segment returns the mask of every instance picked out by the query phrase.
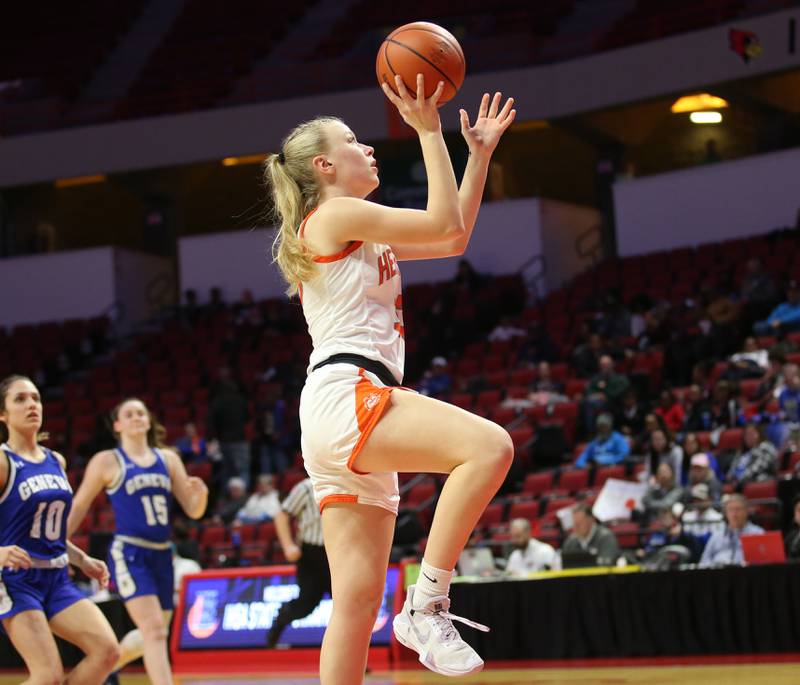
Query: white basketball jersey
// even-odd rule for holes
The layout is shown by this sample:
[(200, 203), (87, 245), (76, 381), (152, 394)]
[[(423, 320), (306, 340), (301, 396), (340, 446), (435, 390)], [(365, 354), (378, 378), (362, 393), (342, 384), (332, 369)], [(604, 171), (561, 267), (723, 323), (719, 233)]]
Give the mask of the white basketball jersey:
[[(354, 241), (336, 255), (316, 257), (317, 275), (311, 282), (300, 284), (299, 289), (304, 314), (313, 343), (308, 372), (316, 365), (334, 354), (345, 353), (357, 354), (384, 364), (400, 383), (403, 377), (405, 349), (402, 310), (401, 279), (396, 259), (389, 245)], [(300, 228), (301, 236), (305, 223), (305, 219)]]

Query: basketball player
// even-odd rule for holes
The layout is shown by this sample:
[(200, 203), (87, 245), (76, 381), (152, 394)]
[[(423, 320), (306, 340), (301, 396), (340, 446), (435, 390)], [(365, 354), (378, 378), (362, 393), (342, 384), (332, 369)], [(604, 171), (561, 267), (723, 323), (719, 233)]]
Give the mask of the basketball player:
[(77, 529), (89, 509), (92, 502), (102, 489), (106, 490), (115, 514), (116, 529), (110, 550), (111, 573), (117, 588), (137, 629), (127, 634), (121, 641), (122, 652), (116, 669), (142, 656), (147, 674), (154, 685), (171, 685), (172, 681), (167, 648), (167, 633), (173, 607), (173, 574), (170, 517), (173, 495), (190, 517), (198, 519), (205, 513), (208, 489), (201, 479), (188, 476), (177, 453), (159, 446), (159, 429), (146, 406), (139, 399), (126, 399), (112, 411), (113, 429), (119, 440), (118, 448), (97, 453), (88, 464), (68, 521), (68, 531)]
[(37, 443), (43, 416), (42, 402), (36, 386), (26, 377), (14, 375), (0, 381), (0, 549), (0, 620), (13, 645), (25, 662), (29, 675), (25, 683), (36, 684), (60, 683), (64, 681), (63, 667), (53, 635), (61, 637), (81, 648), (86, 657), (70, 672), (69, 683), (101, 684), (119, 657), (120, 649), (112, 629), (102, 612), (75, 587), (69, 578), (66, 566), (71, 563), (104, 586), (108, 583), (108, 570), (102, 561), (91, 558), (66, 540), (66, 519), (72, 503), (72, 490), (65, 475), (65, 458)]
[(453, 566), (481, 514), (503, 480), (513, 457), (512, 442), (502, 427), (452, 405), (408, 391), (395, 392), (403, 377), (404, 341), (399, 261), (450, 257), (464, 253), (478, 213), (491, 154), (515, 115), (510, 98), (501, 108), (501, 94), (483, 96), (476, 121), (471, 126), (466, 111), (460, 111), (461, 130), (471, 152), (459, 189), (442, 135), (437, 103), (443, 84), (426, 100), (422, 75), (417, 76), (417, 94), (409, 93), (398, 76), (396, 96), (384, 83), (384, 93), (418, 134), (428, 178), (429, 197), (426, 210), (388, 208), (363, 199), (380, 185), (372, 147), (360, 143), (347, 125), (337, 118), (319, 118), (297, 126), (284, 140), (281, 152), (265, 161), (265, 180), (271, 190), (281, 227), (274, 243), (275, 258), (289, 284), (289, 293), (299, 292), (313, 345), (308, 377), (300, 401), (303, 455), (322, 514), (324, 539), (332, 577), (333, 613), (323, 641), (320, 670), (322, 685), (362, 683), (371, 632), (381, 602), (399, 498), (397, 471), (449, 473), (439, 500), (417, 584), (409, 588), (403, 610), (394, 620), (395, 636), (420, 654), (420, 661), (430, 669), (446, 675), (461, 675), (482, 669), (483, 661), (461, 638), (452, 623), (448, 595)]

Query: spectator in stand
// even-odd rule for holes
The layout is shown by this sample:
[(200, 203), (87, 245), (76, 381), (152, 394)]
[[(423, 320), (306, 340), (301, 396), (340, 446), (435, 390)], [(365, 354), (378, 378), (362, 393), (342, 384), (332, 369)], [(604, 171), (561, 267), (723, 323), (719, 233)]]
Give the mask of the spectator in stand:
[(762, 319), (767, 315), (777, 298), (778, 292), (773, 278), (764, 268), (763, 264), (757, 256), (748, 260), (746, 267), (746, 272), (741, 284), (740, 295), (743, 306), (743, 317), (748, 329), (752, 326), (753, 322)]
[(256, 490), (247, 500), (245, 504), (236, 514), (236, 521), (243, 524), (260, 522), (273, 520), (276, 515), (280, 510), (280, 502), (278, 493), (274, 486), (274, 475), (265, 473), (260, 475), (257, 482)]
[(659, 406), (654, 409), (654, 412), (662, 418), (667, 428), (673, 433), (677, 433), (683, 428), (685, 417), (685, 412), (683, 407), (671, 390), (666, 388), (661, 391), (659, 401)]
[(654, 482), (649, 487), (642, 499), (642, 504), (647, 522), (655, 519), (665, 510), (671, 511), (673, 506), (684, 498), (684, 490), (677, 484), (672, 465), (668, 462), (661, 462), (657, 469)]
[(777, 469), (777, 451), (773, 444), (765, 439), (763, 427), (755, 423), (750, 423), (744, 428), (743, 441), (743, 449), (734, 459), (730, 466), (727, 476), (728, 481), (738, 487), (746, 483), (765, 480), (776, 477)]
[(538, 321), (534, 321), (529, 324), (525, 340), (519, 350), (517, 360), (519, 364), (534, 364), (544, 361), (553, 362), (559, 358), (559, 353), (549, 336), (547, 332)]
[(279, 474), (288, 469), (286, 411), (286, 402), (279, 396), (279, 391), (271, 391), (261, 400), (257, 403), (255, 424), (256, 436), (256, 449), (259, 456), (259, 473)]
[(647, 411), (645, 406), (639, 400), (636, 390), (630, 387), (623, 396), (621, 405), (616, 414), (616, 424), (623, 435), (628, 436), (638, 436), (644, 430)]
[(246, 428), (248, 417), (247, 402), (236, 383), (231, 379), (227, 369), (220, 369), (220, 377), (211, 398), (208, 416), (208, 436), (218, 442), (222, 457), (222, 481), (227, 482), (234, 476), (243, 479), (246, 489), (250, 481), (250, 446), (247, 441)]
[(525, 337), (526, 331), (514, 325), (509, 317), (503, 316), (500, 321), (488, 335), (488, 342), (506, 342), (518, 337)]
[(755, 335), (776, 335), (800, 330), (800, 283), (794, 280), (789, 283), (786, 295), (787, 301), (774, 308), (765, 321), (758, 321), (754, 326)]
[(614, 340), (621, 338), (627, 338), (631, 336), (631, 314), (620, 299), (616, 293), (608, 292), (603, 299), (602, 310), (597, 323), (599, 332), (607, 339)]
[[(710, 498), (714, 504), (719, 503), (722, 492), (722, 486), (711, 467), (711, 463), (709, 455), (703, 452), (697, 452), (691, 456), (688, 472), (688, 483), (685, 495), (685, 499), (688, 504), (691, 500), (691, 490), (695, 485), (702, 484), (707, 486)], [(688, 435), (684, 443), (684, 448), (691, 445)], [(689, 434), (691, 437), (695, 434)]]
[(800, 372), (795, 365), (791, 365), (791, 369), (785, 379), (785, 386), (778, 397), (779, 404), (780, 418), (785, 422), (796, 424), (800, 423)]
[(418, 390), (421, 394), (432, 397), (440, 398), (450, 392), (452, 384), (451, 377), (449, 373), (447, 360), (441, 356), (435, 356), (431, 362), (431, 366), (425, 373), (418, 386)]
[(657, 431), (662, 431), (666, 433), (667, 430), (662, 418), (653, 412), (645, 414), (644, 421), (644, 428), (642, 432), (635, 437), (633, 448), (633, 454), (645, 456), (651, 449), (652, 435)]
[(241, 300), (233, 305), (233, 310), (235, 317), (235, 324), (238, 326), (254, 328), (262, 327), (263, 321), (261, 310), (254, 298), (252, 293), (249, 289), (245, 289), (242, 294)]
[(575, 463), (576, 468), (585, 468), (591, 465), (609, 465), (621, 463), (629, 455), (630, 449), (627, 439), (618, 432), (613, 430), (613, 419), (611, 414), (603, 413), (598, 416), (596, 421), (597, 435), (585, 448)]
[(787, 533), (784, 540), (787, 558), (791, 560), (800, 560), (800, 495), (793, 500), (793, 520), (790, 529)]
[(688, 431), (709, 431), (712, 429), (713, 421), (711, 410), (711, 403), (704, 395), (702, 388), (699, 384), (692, 384), (689, 388), (687, 395), (687, 410), (685, 414), (684, 429)]
[(683, 529), (698, 539), (701, 545), (705, 544), (714, 531), (723, 530), (725, 525), (723, 515), (715, 509), (712, 503), (708, 485), (704, 483), (699, 483), (691, 487), (689, 500), (682, 516)]
[(716, 383), (710, 403), (711, 423), (711, 430), (719, 432), (725, 429), (734, 427), (741, 425), (743, 418), (740, 405), (736, 398), (732, 384), (727, 381), (721, 380)]
[(679, 518), (671, 507), (660, 511), (658, 518), (658, 529), (653, 532), (648, 539), (643, 549), (637, 550), (637, 557), (641, 559), (652, 559), (658, 551), (669, 545), (678, 545), (684, 547), (690, 552), (690, 563), (696, 563), (700, 556), (702, 548), (700, 541), (693, 535), (686, 531)]
[(227, 484), (227, 495), (223, 497), (218, 501), (216, 511), (213, 518), (216, 523), (230, 524), (235, 518), (240, 509), (247, 503), (247, 492), (244, 480), (238, 477), (232, 477)]
[(649, 480), (651, 485), (655, 483), (655, 479), (659, 466), (663, 463), (669, 464), (678, 483), (680, 482), (682, 477), (683, 453), (681, 447), (673, 442), (668, 431), (657, 429), (651, 434), (649, 451), (645, 455), (645, 469), (644, 474), (650, 476)]
[(549, 405), (568, 401), (568, 399), (563, 393), (563, 384), (557, 381), (553, 380), (551, 367), (548, 361), (543, 361), (538, 364), (536, 377), (531, 383), (529, 387), (530, 392), (528, 398), (532, 405)]
[(586, 388), (581, 406), (581, 411), (583, 422), (583, 427), (586, 432), (590, 432), (596, 413), (601, 409), (618, 412), (622, 398), (631, 385), (626, 375), (616, 373), (613, 359), (608, 355), (601, 355), (599, 362), (599, 372), (591, 378)]
[(705, 547), (699, 564), (701, 568), (729, 565), (743, 565), (744, 561), (740, 539), (741, 535), (759, 534), (764, 532), (763, 528), (750, 522), (748, 518), (748, 505), (747, 500), (743, 495), (735, 494), (727, 497), (723, 504), (724, 514), (727, 525), (721, 530), (715, 531), (710, 537)]
[(195, 423), (189, 422), (184, 426), (184, 435), (178, 439), (175, 446), (184, 462), (204, 461), (207, 457), (206, 443), (204, 438), (198, 434)]
[(740, 312), (738, 303), (731, 297), (720, 289), (711, 287), (705, 295), (708, 303), (706, 307), (706, 315), (710, 325), (709, 335), (711, 348), (710, 349), (711, 355), (718, 358), (726, 356), (732, 352), (732, 346), (738, 338)]
[(765, 349), (759, 349), (756, 339), (751, 336), (745, 339), (743, 350), (731, 356), (729, 365), (723, 374), (724, 379), (731, 381), (763, 377), (770, 367), (769, 352)]
[(472, 293), (479, 289), (485, 279), (482, 275), (478, 273), (467, 259), (461, 258), (458, 263), (456, 275), (454, 279), (454, 283), (458, 289)]
[(572, 519), (573, 525), (572, 532), (565, 541), (562, 548), (562, 552), (572, 552), (585, 551), (597, 556), (597, 564), (601, 566), (609, 566), (615, 564), (620, 555), (620, 550), (618, 542), (612, 531), (601, 524), (595, 519), (590, 506), (585, 503), (577, 503), (572, 509)]
[(607, 347), (601, 335), (595, 332), (589, 332), (587, 341), (576, 346), (572, 355), (572, 366), (578, 376), (583, 378), (595, 375), (600, 371), (601, 361), (602, 357), (607, 354)]
[(512, 576), (523, 577), (530, 573), (545, 570), (561, 570), (560, 557), (552, 546), (532, 538), (530, 521), (523, 518), (518, 518), (511, 521), (509, 530), (514, 548), (508, 559), (506, 570)]

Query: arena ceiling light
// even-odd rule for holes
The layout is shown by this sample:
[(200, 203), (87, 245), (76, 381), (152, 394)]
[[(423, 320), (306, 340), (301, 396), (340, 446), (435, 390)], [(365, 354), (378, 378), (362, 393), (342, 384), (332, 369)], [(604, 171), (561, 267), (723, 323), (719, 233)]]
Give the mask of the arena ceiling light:
[(59, 179), (54, 182), (55, 188), (63, 188), (102, 183), (106, 181), (107, 177), (103, 174), (94, 174), (96, 175), (91, 175)]
[(251, 164), (261, 164), (266, 158), (266, 154), (257, 154), (255, 155), (251, 155), (232, 157), (227, 157), (222, 160), (222, 166), (233, 166)]
[(698, 94), (684, 96), (675, 101), (671, 107), (671, 112), (675, 114), (696, 112), (700, 111), (717, 110), (726, 108), (730, 105), (726, 100), (707, 93), (700, 93)]
[(712, 111), (694, 111), (696, 112), (691, 112), (690, 117), (691, 122), (695, 124), (718, 124), (722, 122), (722, 115), (720, 112)]

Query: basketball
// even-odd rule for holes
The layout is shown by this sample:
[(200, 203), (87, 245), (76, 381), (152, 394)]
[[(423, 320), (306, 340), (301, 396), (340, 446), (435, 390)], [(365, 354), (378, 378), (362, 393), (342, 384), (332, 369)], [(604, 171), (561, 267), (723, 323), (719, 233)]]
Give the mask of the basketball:
[(380, 47), (376, 62), (376, 71), (379, 84), (385, 82), (396, 92), (395, 75), (401, 75), (408, 91), (416, 93), (416, 76), (420, 73), (424, 75), (425, 97), (430, 97), (436, 89), (439, 81), (444, 81), (445, 87), (438, 104), (440, 106), (452, 99), (462, 85), (465, 74), (465, 61), (463, 51), (455, 37), (447, 30), (433, 23), (425, 22), (413, 22), (397, 28), (386, 37)]

